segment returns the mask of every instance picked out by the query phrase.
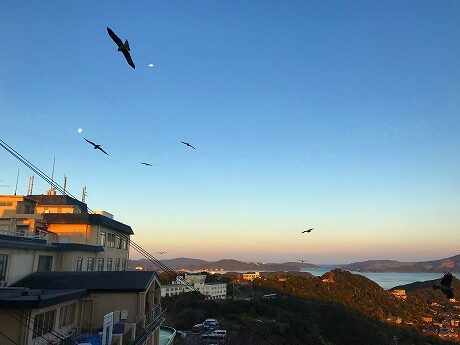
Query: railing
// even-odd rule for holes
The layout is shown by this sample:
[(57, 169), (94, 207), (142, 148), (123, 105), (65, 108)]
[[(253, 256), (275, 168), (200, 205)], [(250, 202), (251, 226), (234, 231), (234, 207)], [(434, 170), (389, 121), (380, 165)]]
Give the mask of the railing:
[(161, 323), (165, 320), (164, 316), (166, 309), (162, 310), (160, 305), (156, 305), (146, 314), (145, 319), (146, 320), (145, 327), (137, 333), (135, 339), (129, 342), (127, 345), (143, 345), (146, 341), (156, 329), (160, 327)]
[(41, 230), (36, 230), (35, 233), (28, 230), (24, 230), (12, 229), (10, 230), (0, 230), (0, 235), (4, 235), (11, 236), (26, 238), (35, 239), (40, 239), (45, 240), (47, 235), (49, 234), (48, 232)]
[(150, 311), (145, 314), (145, 325), (146, 329), (151, 322), (152, 322), (160, 315), (161, 311), (161, 305), (157, 304), (159, 305), (155, 305)]

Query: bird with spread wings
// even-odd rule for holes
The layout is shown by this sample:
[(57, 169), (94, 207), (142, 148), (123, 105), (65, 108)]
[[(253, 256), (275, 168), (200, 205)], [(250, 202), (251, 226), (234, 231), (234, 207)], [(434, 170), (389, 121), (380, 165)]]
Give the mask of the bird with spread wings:
[(109, 35), (112, 39), (117, 45), (118, 49), (118, 51), (122, 52), (126, 60), (130, 66), (134, 69), (135, 69), (135, 65), (132, 59), (130, 52), (130, 48), (128, 40), (125, 40), (124, 44), (123, 42), (109, 27), (107, 27), (107, 31)]
[(192, 147), (190, 148), (197, 149), (189, 143), (187, 142), (182, 141), (180, 142), (188, 147)]
[(102, 149), (101, 145), (97, 144), (96, 144), (93, 142), (85, 138), (84, 137), (85, 141), (86, 141), (92, 145), (93, 145), (94, 150), (95, 149), (97, 149), (101, 151), (105, 154), (108, 155), (108, 153), (103, 149)]

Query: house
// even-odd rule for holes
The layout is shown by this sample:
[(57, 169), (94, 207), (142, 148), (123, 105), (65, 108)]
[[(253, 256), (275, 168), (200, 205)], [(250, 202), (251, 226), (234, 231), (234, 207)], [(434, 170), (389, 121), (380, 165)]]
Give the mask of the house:
[(244, 280), (253, 281), (255, 279), (261, 279), (260, 272), (246, 272), (248, 273), (243, 273), (242, 276)]
[(422, 317), (422, 321), (426, 323), (432, 323), (433, 321), (432, 317)]
[(406, 291), (403, 289), (395, 289), (397, 290), (392, 290), (390, 293), (395, 297), (399, 299), (401, 299), (406, 300), (407, 298)]

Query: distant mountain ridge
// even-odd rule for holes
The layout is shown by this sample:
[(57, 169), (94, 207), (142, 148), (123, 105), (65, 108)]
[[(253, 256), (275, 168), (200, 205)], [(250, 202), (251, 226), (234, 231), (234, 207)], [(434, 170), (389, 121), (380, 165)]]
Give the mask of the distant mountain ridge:
[(357, 262), (341, 266), (342, 269), (351, 271), (372, 272), (388, 272), (411, 273), (427, 273), (460, 272), (460, 254), (452, 257), (437, 260), (418, 262), (402, 262), (394, 260), (370, 260), (361, 262)]
[[(313, 264), (298, 262), (272, 263), (247, 262), (231, 259), (223, 259), (216, 261), (208, 261), (200, 259), (186, 258), (175, 258), (173, 259), (169, 259), (161, 260), (161, 262), (170, 268), (175, 270), (196, 271), (202, 270), (205, 271), (298, 271), (302, 269), (306, 269), (319, 267)], [(157, 270), (158, 268), (150, 260), (144, 259), (138, 260), (129, 260), (129, 266), (131, 269), (140, 266), (148, 270)]]

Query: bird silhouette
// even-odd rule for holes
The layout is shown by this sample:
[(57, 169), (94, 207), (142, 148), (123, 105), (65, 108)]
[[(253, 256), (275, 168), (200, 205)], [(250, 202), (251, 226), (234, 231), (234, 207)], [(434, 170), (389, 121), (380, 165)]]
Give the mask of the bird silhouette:
[(312, 228), (310, 228), (310, 229), (302, 231), (302, 235), (304, 233), (311, 233), (311, 231), (315, 230)]
[(168, 252), (164, 252), (160, 251), (156, 253), (159, 253), (161, 255), (166, 253)]
[(308, 263), (308, 260), (298, 260), (299, 262), (304, 263)]
[(135, 65), (131, 57), (130, 52), (130, 48), (128, 40), (127, 40), (123, 43), (121, 39), (108, 27), (107, 26), (107, 31), (109, 35), (112, 39), (117, 45), (118, 47), (118, 51), (122, 52), (128, 64), (134, 69), (135, 69)]
[(440, 285), (433, 285), (433, 290), (441, 290), (442, 293), (449, 299), (454, 297), (453, 290), (451, 286), (453, 278), (452, 274), (450, 272), (445, 274), (441, 280)]
[(190, 144), (191, 143), (181, 141), (181, 143), (183, 143), (185, 145), (194, 149), (197, 149), (195, 147)]
[(143, 165), (148, 166), (152, 166), (152, 164), (145, 162), (139, 162)]
[(87, 142), (94, 146), (94, 147), (92, 148), (97, 149), (101, 151), (107, 155), (109, 154), (103, 149), (102, 149), (101, 145), (96, 144), (93, 142), (85, 138), (84, 138)]

